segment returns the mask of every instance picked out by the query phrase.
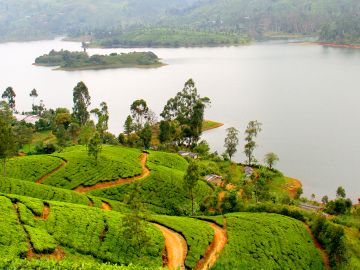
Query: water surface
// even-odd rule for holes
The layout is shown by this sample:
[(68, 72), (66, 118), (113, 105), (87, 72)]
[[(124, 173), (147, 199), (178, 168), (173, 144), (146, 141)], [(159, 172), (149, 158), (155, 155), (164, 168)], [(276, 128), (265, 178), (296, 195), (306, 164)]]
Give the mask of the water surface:
[[(244, 47), (157, 49), (152, 49), (168, 65), (160, 68), (152, 69), (124, 69), (92, 71), (52, 71), (51, 68), (33, 66), (34, 58), (53, 49), (80, 50), (80, 43), (53, 41), (0, 44), (0, 90), (12, 85), (17, 93), (16, 102), (18, 110), (30, 110), (32, 100), (29, 95), (31, 89), (36, 88), (40, 96), (38, 100), (43, 99), (47, 107), (72, 107), (72, 90), (78, 81), (82, 80), (88, 85), (92, 99), (92, 106), (98, 106), (103, 100), (108, 103), (110, 110), (110, 130), (117, 134), (121, 131), (132, 101), (139, 98), (144, 98), (156, 113), (160, 113), (167, 100), (181, 90), (184, 83), (188, 78), (193, 78), (197, 84), (200, 94), (211, 98), (212, 104), (206, 113), (206, 118), (226, 123), (224, 127), (208, 132), (204, 136), (215, 150), (222, 154), (226, 127), (234, 126), (241, 131), (241, 144), (235, 158), (238, 161), (244, 161), (245, 157), (242, 150), (244, 142), (243, 132), (249, 120), (257, 120), (263, 123), (263, 129), (258, 138), (257, 160), (262, 161), (265, 153), (272, 151), (278, 154), (280, 161), (277, 166), (287, 174), (303, 180), (306, 196), (314, 192), (319, 200), (325, 194), (334, 197), (336, 188), (340, 185), (344, 186), (348, 194), (354, 200), (360, 196), (360, 120), (360, 50), (333, 48), (327, 48), (315, 45), (283, 44), (258, 44)], [(127, 49), (92, 49), (90, 53), (130, 52), (135, 50)], [(150, 49), (135, 49), (139, 51), (146, 51)]]

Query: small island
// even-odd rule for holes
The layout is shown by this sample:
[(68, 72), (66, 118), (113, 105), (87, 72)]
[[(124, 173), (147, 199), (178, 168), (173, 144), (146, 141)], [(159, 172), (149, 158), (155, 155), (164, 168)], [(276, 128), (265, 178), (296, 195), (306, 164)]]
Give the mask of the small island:
[(150, 68), (159, 67), (164, 65), (160, 60), (157, 55), (152, 52), (144, 52), (116, 53), (112, 53), (108, 55), (94, 55), (90, 56), (85, 52), (71, 52), (67, 50), (56, 51), (52, 50), (47, 54), (40, 56), (35, 59), (35, 65), (51, 67), (58, 67), (57, 70), (64, 70), (68, 71), (81, 70), (95, 70), (102, 69), (125, 68), (133, 67), (140, 68)]

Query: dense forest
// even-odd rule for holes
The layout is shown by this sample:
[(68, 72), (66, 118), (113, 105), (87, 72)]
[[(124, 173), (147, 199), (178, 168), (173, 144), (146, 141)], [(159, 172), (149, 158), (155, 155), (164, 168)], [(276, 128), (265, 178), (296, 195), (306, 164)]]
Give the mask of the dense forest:
[[(141, 31), (149, 32), (153, 42), (157, 40), (157, 35), (151, 36), (154, 28), (168, 28), (189, 31), (189, 36), (194, 35), (194, 31), (213, 34), (217, 33), (220, 40), (229, 34), (250, 37), (254, 39), (262, 39), (282, 35), (302, 35), (319, 36), (321, 41), (343, 43), (358, 43), (360, 33), (358, 27), (360, 8), (360, 1), (352, 0), (288, 0), (284, 1), (276, 0), (231, 0), (227, 1), (213, 0), (195, 0), (181, 1), (175, 0), (169, 1), (153, 0), (139, 3), (138, 1), (118, 1), (110, 0), (98, 2), (92, 1), (52, 1), (40, 0), (34, 1), (24, 0), (18, 1), (0, 0), (0, 41), (38, 39), (63, 35), (68, 35), (74, 37), (87, 36), (101, 42), (109, 42), (109, 37), (115, 39), (125, 39), (130, 46), (134, 40), (140, 39), (139, 47), (147, 35), (132, 34)], [(207, 46), (208, 40), (202, 38), (200, 43)], [(172, 35), (168, 35), (171, 44), (175, 42)], [(228, 39), (229, 44), (234, 43), (233, 39)], [(120, 41), (119, 46), (127, 46)], [(213, 35), (210, 40), (215, 40)], [(196, 46), (200, 42), (194, 42)]]

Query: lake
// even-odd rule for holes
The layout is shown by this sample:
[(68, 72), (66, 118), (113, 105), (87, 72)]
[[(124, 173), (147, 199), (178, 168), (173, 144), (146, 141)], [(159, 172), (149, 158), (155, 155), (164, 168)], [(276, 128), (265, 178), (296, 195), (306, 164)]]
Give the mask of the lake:
[(315, 193), (318, 200), (326, 194), (334, 198), (336, 189), (341, 184), (345, 189), (348, 196), (355, 200), (360, 196), (360, 170), (356, 170), (360, 163), (360, 50), (337, 48), (330, 48), (314, 45), (275, 43), (266, 43), (240, 47), (203, 48), (155, 49), (90, 49), (89, 54), (100, 53), (139, 51), (153, 51), (168, 65), (160, 68), (152, 69), (124, 69), (93, 71), (78, 71), (74, 72), (54, 71), (50, 68), (33, 66), (34, 59), (38, 56), (47, 53), (52, 49), (81, 50), (79, 42), (63, 42), (58, 39), (50, 41), (0, 44), (0, 90), (12, 85), (17, 95), (16, 104), (18, 111), (29, 111), (33, 100), (29, 97), (30, 89), (37, 88), (39, 95), (38, 101), (42, 98), (48, 108), (63, 107), (72, 108), (72, 90), (78, 81), (84, 81), (89, 88), (92, 100), (92, 107), (97, 107), (103, 100), (108, 103), (110, 111), (110, 130), (117, 134), (121, 131), (132, 101), (139, 98), (145, 99), (152, 110), (159, 114), (168, 99), (181, 90), (185, 81), (191, 77), (195, 80), (200, 94), (209, 97), (213, 102), (206, 112), (206, 118), (225, 123), (223, 127), (205, 133), (203, 137), (210, 143), (212, 149), (222, 153), (226, 128), (233, 126), (240, 130), (241, 140), (235, 160), (244, 161), (243, 147), (245, 127), (250, 120), (257, 120), (263, 123), (263, 130), (257, 138), (258, 146), (256, 156), (259, 161), (263, 160), (264, 153), (275, 152), (281, 159), (276, 166), (286, 174), (299, 179), (303, 182), (306, 196)]

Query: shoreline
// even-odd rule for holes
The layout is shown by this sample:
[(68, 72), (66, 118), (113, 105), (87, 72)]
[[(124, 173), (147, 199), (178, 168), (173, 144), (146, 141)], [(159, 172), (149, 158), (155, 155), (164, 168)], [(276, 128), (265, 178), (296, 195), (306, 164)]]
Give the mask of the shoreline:
[(326, 47), (339, 48), (356, 49), (360, 49), (360, 45), (346, 44), (329, 43), (323, 42), (299, 42), (297, 43), (289, 43), (289, 44), (306, 45), (317, 45)]
[(36, 66), (43, 67), (52, 68), (53, 71), (89, 71), (94, 70), (92, 71), (101, 70), (115, 69), (130, 68), (137, 68), (146, 69), (159, 68), (165, 66), (169, 65), (168, 64), (162, 63), (147, 65), (113, 65), (93, 66), (76, 67), (72, 68), (66, 68), (59, 66), (32, 63), (34, 64), (31, 65)]
[[(209, 131), (215, 129), (219, 128), (225, 125), (223, 124), (225, 123), (222, 123), (214, 121), (208, 120), (204, 120), (204, 125), (206, 126), (203, 126), (202, 131), (203, 132)], [(205, 125), (208, 124), (207, 126)]]

